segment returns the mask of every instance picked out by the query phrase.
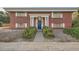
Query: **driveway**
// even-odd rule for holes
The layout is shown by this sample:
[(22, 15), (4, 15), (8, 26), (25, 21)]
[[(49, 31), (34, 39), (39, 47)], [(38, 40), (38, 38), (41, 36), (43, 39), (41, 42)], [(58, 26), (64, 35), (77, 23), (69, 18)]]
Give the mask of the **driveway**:
[(73, 42), (78, 40), (74, 38), (69, 35), (63, 33), (63, 29), (53, 29), (53, 33), (54, 33), (56, 39), (60, 40), (62, 42)]
[(0, 29), (0, 42), (7, 42), (5, 41), (10, 42), (15, 42), (13, 41), (18, 42), (24, 41), (22, 37), (22, 31), (24, 30), (18, 29)]
[(34, 42), (78, 42), (78, 40), (74, 38), (69, 35), (63, 33), (63, 29), (53, 29), (53, 32), (55, 36), (55, 38), (51, 38), (51, 39), (44, 38), (43, 33), (41, 32), (37, 32), (36, 36), (35, 37)]

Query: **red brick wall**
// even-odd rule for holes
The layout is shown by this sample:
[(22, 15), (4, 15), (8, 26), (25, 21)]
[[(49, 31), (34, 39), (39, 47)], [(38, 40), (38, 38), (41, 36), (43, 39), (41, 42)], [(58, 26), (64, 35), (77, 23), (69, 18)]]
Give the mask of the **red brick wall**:
[(64, 24), (65, 22), (65, 28), (71, 28), (72, 24), (72, 12), (67, 12), (69, 13), (64, 12), (66, 13), (63, 13), (64, 18), (63, 19)]
[(51, 17), (50, 15), (49, 24), (51, 28), (51, 26), (52, 22), (53, 24), (57, 24), (64, 23), (65, 24), (65, 28), (71, 28), (72, 24), (72, 12), (62, 12), (63, 14), (63, 18), (51, 18)]
[(59, 24), (63, 23), (63, 18), (51, 18), (51, 24), (53, 22), (55, 24)]
[(9, 12), (10, 20), (10, 28), (15, 28), (15, 20), (16, 16), (15, 18), (15, 12)]
[[(72, 24), (72, 12), (63, 12), (63, 18), (60, 18), (60, 19), (58, 18), (56, 19), (56, 18), (51, 18), (51, 13), (50, 12), (46, 13), (46, 14), (50, 14), (50, 16), (49, 16), (49, 25), (51, 27), (51, 25), (53, 22), (54, 24), (65, 23), (65, 26), (66, 28), (70, 28)], [(27, 23), (28, 28), (30, 26), (30, 16), (28, 14), (32, 13), (32, 12), (27, 13), (27, 17), (26, 16), (23, 16), (23, 17), (16, 17), (16, 15), (15, 12), (9, 12), (9, 16), (10, 16), (10, 26), (11, 28), (15, 28), (15, 25), (17, 21), (18, 23)], [(34, 24), (35, 24), (35, 21), (34, 21)], [(45, 15), (45, 12), (44, 12)], [(42, 13), (39, 13), (42, 14)], [(36, 13), (38, 13), (36, 12)], [(33, 12), (34, 13), (34, 12)]]
[(20, 24), (24, 23), (28, 23), (27, 24), (28, 27), (30, 22), (29, 21), (29, 17), (28, 14), (26, 18), (26, 16), (16, 16), (16, 12), (9, 12), (10, 20), (10, 28), (15, 28), (16, 25), (14, 24), (18, 23), (22, 23)]

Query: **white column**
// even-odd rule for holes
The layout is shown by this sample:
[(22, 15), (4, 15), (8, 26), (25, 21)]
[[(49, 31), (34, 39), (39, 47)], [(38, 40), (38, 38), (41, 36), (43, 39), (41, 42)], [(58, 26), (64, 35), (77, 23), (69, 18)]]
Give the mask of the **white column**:
[(30, 16), (30, 26), (33, 27), (34, 25), (34, 16)]
[(45, 26), (49, 26), (49, 16), (46, 16), (45, 19)]
[(43, 29), (43, 18), (41, 19), (42, 25), (41, 25)]
[(36, 17), (36, 28), (38, 28), (38, 19)]

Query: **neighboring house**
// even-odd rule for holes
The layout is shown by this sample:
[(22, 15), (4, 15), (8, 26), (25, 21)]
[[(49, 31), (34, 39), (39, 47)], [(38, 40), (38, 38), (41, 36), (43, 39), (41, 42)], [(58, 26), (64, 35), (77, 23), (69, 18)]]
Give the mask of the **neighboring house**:
[(53, 28), (71, 28), (72, 24), (72, 13), (75, 11), (77, 11), (77, 8), (70, 8), (64, 7), (66, 8), (60, 7), (56, 8), (58, 7), (54, 8), (56, 7), (52, 8), (54, 7), (50, 8), (52, 7), (46, 7), (42, 8), (44, 7), (30, 8), (31, 7), (27, 8), (3, 8), (9, 13), (10, 19), (10, 27), (13, 28), (23, 28), (32, 27), (36, 27), (37, 29), (41, 29), (45, 26), (47, 26)]

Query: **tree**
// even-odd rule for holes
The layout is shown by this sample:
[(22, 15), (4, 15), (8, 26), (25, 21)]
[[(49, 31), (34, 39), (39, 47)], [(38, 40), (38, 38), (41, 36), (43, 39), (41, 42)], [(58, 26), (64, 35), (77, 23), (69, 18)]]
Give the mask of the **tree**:
[(78, 8), (78, 12), (79, 14), (79, 10)]
[(5, 23), (9, 23), (9, 17), (7, 13), (2, 11), (0, 11), (0, 22)]

